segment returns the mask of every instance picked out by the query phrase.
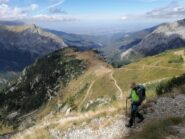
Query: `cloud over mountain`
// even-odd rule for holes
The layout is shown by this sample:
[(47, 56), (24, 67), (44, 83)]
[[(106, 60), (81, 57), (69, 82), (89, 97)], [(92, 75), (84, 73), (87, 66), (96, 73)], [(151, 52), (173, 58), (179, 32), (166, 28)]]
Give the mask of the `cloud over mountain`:
[(154, 9), (146, 13), (147, 18), (148, 17), (157, 18), (184, 18), (185, 16), (185, 4), (182, 4), (177, 1), (172, 1), (170, 4), (164, 7)]

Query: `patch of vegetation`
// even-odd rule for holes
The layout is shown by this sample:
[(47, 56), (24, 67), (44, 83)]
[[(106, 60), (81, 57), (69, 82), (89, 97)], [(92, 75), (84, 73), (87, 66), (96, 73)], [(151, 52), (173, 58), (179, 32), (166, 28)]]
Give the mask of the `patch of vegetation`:
[(112, 97), (112, 94), (114, 94), (118, 96), (119, 95), (120, 95), (118, 91), (118, 90), (114, 84), (114, 81), (109, 78), (109, 76), (105, 75), (107, 76), (104, 76), (100, 78), (96, 81), (92, 87), (92, 92), (91, 96), (88, 97), (91, 99), (96, 99), (102, 97), (102, 96), (110, 98)]
[(171, 78), (175, 76), (178, 76), (184, 73), (185, 73), (185, 68), (184, 63), (168, 63), (168, 60), (172, 57), (174, 56), (174, 52), (177, 52), (173, 50), (174, 51), (168, 51), (156, 56), (152, 56), (142, 59), (137, 62), (132, 63), (123, 67), (115, 72), (114, 76), (116, 79), (119, 85), (122, 89), (123, 91), (129, 89), (128, 87), (130, 83), (134, 81), (138, 83), (146, 83), (152, 81), (159, 80), (163, 78)]
[(83, 98), (82, 95), (83, 97), (86, 89), (87, 91), (87, 89), (89, 85), (90, 84), (85, 84), (82, 89), (79, 90), (74, 96), (70, 97), (66, 100), (67, 101), (63, 103), (66, 105), (67, 104), (73, 109), (71, 110), (76, 110), (78, 107), (78, 103), (76, 102), (80, 100), (79, 99)]
[(183, 122), (183, 119), (181, 118), (175, 117), (171, 117), (173, 118), (169, 118), (157, 120), (150, 121), (149, 123), (144, 126), (141, 132), (137, 132), (133, 134), (126, 138), (129, 139), (165, 139), (167, 136), (172, 134), (170, 127), (170, 126), (177, 125)]
[(83, 61), (75, 58), (75, 56), (66, 56), (66, 50), (70, 48), (66, 48), (66, 49), (58, 51), (55, 52), (45, 56), (43, 58), (36, 60), (38, 61), (31, 66), (25, 69), (22, 74), (16, 82), (13, 82), (12, 85), (6, 87), (0, 94), (0, 105), (8, 114), (12, 111), (17, 111), (20, 113), (25, 113), (29, 112), (38, 108), (43, 104), (47, 102), (52, 96), (56, 96), (57, 94), (56, 93), (60, 87), (62, 88), (66, 86), (71, 80), (75, 79), (80, 75), (81, 75), (86, 68), (86, 63)]
[(170, 58), (168, 62), (169, 63), (183, 63), (184, 61), (183, 57), (181, 56), (174, 56)]
[(155, 100), (157, 98), (156, 91), (155, 91), (158, 84), (159, 83), (154, 83), (146, 85), (146, 101), (149, 102)]
[(0, 122), (0, 135), (2, 135), (6, 133), (12, 132), (13, 131), (13, 127), (12, 127), (5, 123)]
[(185, 74), (182, 75), (178, 77), (175, 77), (172, 79), (168, 81), (164, 81), (159, 84), (156, 88), (157, 95), (163, 95), (163, 94), (172, 92), (173, 89), (180, 87), (184, 85), (185, 85)]

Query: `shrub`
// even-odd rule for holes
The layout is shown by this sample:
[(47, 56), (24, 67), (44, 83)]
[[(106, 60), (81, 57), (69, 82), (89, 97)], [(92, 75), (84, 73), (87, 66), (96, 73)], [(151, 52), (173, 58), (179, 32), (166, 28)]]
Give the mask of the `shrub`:
[(169, 63), (183, 63), (184, 61), (183, 57), (181, 56), (174, 56), (176, 57), (172, 57), (168, 62)]
[(126, 138), (129, 139), (164, 139), (170, 134), (171, 134), (170, 126), (177, 125), (178, 125), (178, 124), (183, 122), (183, 119), (182, 118), (174, 117), (169, 117), (171, 118), (167, 118), (158, 120), (149, 121), (151, 122), (149, 123), (144, 126), (142, 131), (140, 132), (136, 132), (128, 137)]
[(181, 86), (185, 85), (185, 74), (182, 75), (178, 77), (175, 77), (172, 79), (168, 81), (162, 82), (156, 87), (156, 91), (157, 95), (161, 95), (166, 93), (170, 93), (172, 90), (172, 89), (181, 87)]
[[(51, 96), (56, 96), (56, 92), (58, 91), (59, 87), (59, 85), (61, 85), (61, 89), (67, 85), (70, 81), (71, 80), (75, 79), (80, 75), (81, 75), (86, 68), (86, 64), (84, 61), (77, 59), (73, 56), (69, 56), (65, 55), (67, 50), (63, 49), (65, 50), (60, 50), (47, 55), (37, 60), (37, 62), (25, 69), (25, 70), (17, 81), (13, 84), (4, 89), (0, 94), (0, 106), (2, 107), (7, 106), (6, 110), (9, 112), (18, 110), (22, 113), (26, 113), (36, 109), (43, 105), (42, 104), (46, 103)], [(69, 102), (73, 105), (73, 99)]]

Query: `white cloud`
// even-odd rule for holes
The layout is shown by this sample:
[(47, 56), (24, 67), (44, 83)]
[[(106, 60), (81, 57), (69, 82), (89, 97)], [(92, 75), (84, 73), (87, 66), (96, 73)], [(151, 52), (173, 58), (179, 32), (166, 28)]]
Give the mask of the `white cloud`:
[(8, 0), (0, 0), (0, 4), (7, 3), (10, 1)]
[(15, 8), (10, 7), (6, 4), (0, 4), (0, 19), (21, 19), (27, 16), (27, 14), (24, 10), (24, 9), (17, 7), (13, 7)]
[[(78, 19), (72, 16), (65, 14), (61, 12), (62, 13), (56, 13), (50, 14), (52, 13), (44, 14), (30, 15), (31, 12), (36, 10), (40, 7), (36, 4), (31, 4), (30, 6), (26, 7), (12, 7), (7, 4), (0, 4), (0, 20), (19, 20), (36, 21), (44, 21), (55, 22), (57, 21), (62, 22), (66, 22), (77, 21)], [(54, 5), (53, 5), (49, 7), (54, 7)], [(56, 5), (60, 4), (58, 3), (59, 4), (54, 4)], [(61, 0), (60, 3), (61, 5)]]
[(161, 7), (161, 8), (154, 9), (146, 13), (146, 17), (157, 18), (184, 18), (185, 16), (185, 5), (183, 4), (179, 4), (178, 1), (172, 1), (170, 4), (165, 7)]
[(33, 11), (39, 8), (39, 5), (35, 4), (31, 4), (30, 8), (32, 9), (30, 10), (34, 10)]
[(125, 20), (129, 18), (127, 16), (123, 16), (122, 15), (121, 20)]
[(42, 14), (38, 14), (40, 15), (36, 15), (31, 18), (34, 20), (39, 21), (43, 21), (56, 22), (56, 21), (63, 22), (77, 21), (79, 19), (72, 17), (71, 17), (67, 15), (59, 14), (52, 15)]

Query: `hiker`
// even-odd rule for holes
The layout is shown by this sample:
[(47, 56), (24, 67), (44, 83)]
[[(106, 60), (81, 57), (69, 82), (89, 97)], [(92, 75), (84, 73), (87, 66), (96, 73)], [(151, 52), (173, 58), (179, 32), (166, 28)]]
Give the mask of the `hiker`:
[(129, 122), (126, 126), (126, 127), (131, 128), (133, 125), (135, 121), (135, 118), (138, 117), (139, 119), (138, 123), (142, 122), (144, 119), (143, 115), (140, 114), (138, 110), (139, 106), (141, 105), (145, 98), (145, 90), (144, 86), (140, 85), (136, 85), (136, 84), (137, 83), (133, 82), (130, 87), (131, 89), (131, 93), (129, 97), (128, 96), (127, 100), (130, 99), (131, 99), (131, 116)]

